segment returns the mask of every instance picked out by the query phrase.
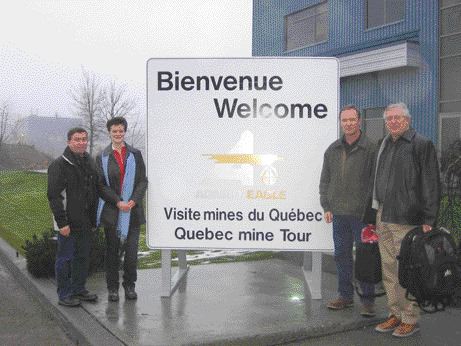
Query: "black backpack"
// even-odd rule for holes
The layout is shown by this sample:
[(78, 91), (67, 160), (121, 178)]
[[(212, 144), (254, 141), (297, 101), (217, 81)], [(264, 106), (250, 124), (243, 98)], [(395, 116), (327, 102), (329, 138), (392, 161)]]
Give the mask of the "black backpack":
[(443, 228), (436, 228), (427, 233), (422, 232), (422, 227), (418, 227), (409, 231), (404, 238), (402, 242), (399, 256), (397, 258), (399, 262), (398, 271), (399, 282), (402, 287), (406, 289), (406, 298), (417, 303), (422, 310), (428, 312), (435, 312), (440, 311), (453, 302), (454, 296), (461, 285), (461, 268), (455, 241), (449, 231)]

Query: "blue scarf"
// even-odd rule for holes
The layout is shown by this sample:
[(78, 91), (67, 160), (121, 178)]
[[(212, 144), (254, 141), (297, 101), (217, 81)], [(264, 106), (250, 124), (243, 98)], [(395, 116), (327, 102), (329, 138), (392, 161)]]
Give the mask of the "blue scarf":
[[(130, 152), (128, 155), (123, 182), (121, 197), (123, 202), (128, 202), (133, 192), (134, 188), (134, 183), (136, 171), (136, 167), (134, 155)], [(124, 212), (120, 210), (119, 211), (117, 226), (117, 232), (119, 237), (124, 241), (127, 237), (129, 228), (131, 212), (132, 211)], [(102, 154), (102, 163), (105, 180), (107, 186), (110, 186), (108, 172), (108, 162), (109, 156)], [(97, 216), (97, 225), (100, 225), (102, 211), (104, 206), (105, 202), (102, 198), (100, 198), (98, 207)]]

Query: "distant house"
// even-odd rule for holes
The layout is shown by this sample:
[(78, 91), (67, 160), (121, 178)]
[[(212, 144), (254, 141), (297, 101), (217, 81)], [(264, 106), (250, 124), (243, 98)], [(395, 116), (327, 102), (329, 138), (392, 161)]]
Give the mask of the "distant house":
[(16, 137), (18, 143), (32, 145), (38, 150), (47, 154), (55, 158), (61, 154), (67, 144), (67, 132), (71, 127), (81, 126), (81, 119), (68, 117), (46, 117), (31, 115), (21, 120), (21, 123), (17, 130)]

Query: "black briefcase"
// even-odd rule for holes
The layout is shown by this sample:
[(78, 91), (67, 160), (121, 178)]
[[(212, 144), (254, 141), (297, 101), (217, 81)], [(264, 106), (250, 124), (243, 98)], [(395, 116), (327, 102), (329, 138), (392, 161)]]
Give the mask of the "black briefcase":
[(369, 283), (376, 284), (382, 281), (381, 259), (379, 250), (378, 243), (358, 243), (356, 247), (355, 272), (355, 278), (360, 282), (364, 282)]

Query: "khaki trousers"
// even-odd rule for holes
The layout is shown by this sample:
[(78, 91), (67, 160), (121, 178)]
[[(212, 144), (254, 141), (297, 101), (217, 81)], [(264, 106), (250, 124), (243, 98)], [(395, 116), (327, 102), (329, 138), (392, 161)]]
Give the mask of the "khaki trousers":
[(376, 224), (376, 229), (379, 236), (379, 246), (382, 264), (383, 283), (385, 288), (388, 302), (389, 315), (394, 315), (404, 323), (413, 324), (417, 322), (419, 318), (419, 308), (412, 302), (405, 298), (406, 290), (400, 286), (398, 278), (398, 262), (397, 257), (400, 251), (401, 243), (407, 232), (416, 226), (410, 225), (404, 225), (381, 222), (382, 206), (380, 206), (378, 210)]

